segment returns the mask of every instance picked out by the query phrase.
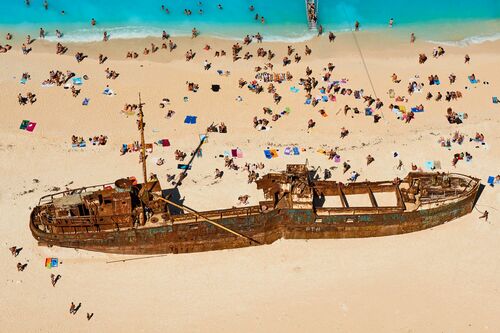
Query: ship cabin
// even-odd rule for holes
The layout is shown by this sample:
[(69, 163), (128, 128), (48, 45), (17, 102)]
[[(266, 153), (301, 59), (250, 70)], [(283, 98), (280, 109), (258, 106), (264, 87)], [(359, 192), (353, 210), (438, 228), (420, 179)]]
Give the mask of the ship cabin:
[(149, 182), (144, 184), (135, 184), (129, 179), (120, 179), (113, 183), (76, 189), (48, 195), (41, 198), (36, 211), (36, 223), (40, 229), (53, 233), (72, 233), (122, 229), (144, 224), (146, 219), (143, 213), (145, 206), (147, 211), (154, 213), (164, 210), (164, 204), (154, 199), (153, 193), (161, 195), (161, 187), (158, 181)]

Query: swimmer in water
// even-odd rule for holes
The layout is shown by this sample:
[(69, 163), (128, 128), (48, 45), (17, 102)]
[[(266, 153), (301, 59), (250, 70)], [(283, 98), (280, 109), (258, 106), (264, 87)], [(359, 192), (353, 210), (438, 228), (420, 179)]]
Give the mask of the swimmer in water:
[(249, 9), (250, 11), (254, 11), (254, 6), (252, 5), (250, 5)]
[(218, 4), (218, 9), (220, 10), (224, 9), (223, 8), (221, 4)]
[(93, 17), (91, 20), (91, 25), (94, 26), (96, 25), (96, 21)]
[(63, 9), (61, 12), (61, 15), (65, 15), (65, 11)]
[(47, 9), (48, 11), (48, 2), (49, 1), (45, 0), (43, 4), (43, 5), (46, 11)]
[(265, 20), (263, 16), (261, 18), (261, 23), (264, 24), (265, 22)]

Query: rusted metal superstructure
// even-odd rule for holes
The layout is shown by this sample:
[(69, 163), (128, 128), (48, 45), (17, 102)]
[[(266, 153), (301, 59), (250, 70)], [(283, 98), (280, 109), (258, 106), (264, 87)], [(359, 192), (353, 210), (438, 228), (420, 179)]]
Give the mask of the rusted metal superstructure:
[[(319, 181), (314, 179), (313, 172), (304, 164), (288, 165), (284, 172), (267, 174), (257, 181), (257, 188), (263, 191), (264, 199), (254, 206), (199, 212), (184, 205), (172, 195), (171, 189), (163, 191), (157, 178), (146, 179), (146, 153), (142, 148), (141, 157), (144, 181), (139, 183), (132, 179), (124, 178), (112, 183), (70, 190), (44, 196), (30, 214), (30, 230), (40, 245), (65, 247), (120, 254), (149, 254), (186, 253), (246, 247), (272, 243), (280, 238), (294, 239), (350, 238), (394, 235), (422, 230), (433, 227), (467, 214), (473, 209), (480, 186), (479, 179), (459, 174), (412, 172), (402, 180), (375, 182), (355, 182), (347, 184), (333, 181)], [(142, 105), (139, 101), (139, 117), (138, 128), (141, 133), (141, 143), (144, 148), (144, 127)]]
[[(192, 210), (174, 213), (175, 206), (185, 207), (164, 198), (158, 181), (133, 185), (130, 180), (122, 179), (115, 183), (63, 192), (43, 197), (31, 213), (30, 229), (40, 245), (69, 247), (111, 253), (136, 254), (184, 253), (244, 247), (271, 243), (281, 238), (296, 239), (345, 238), (383, 236), (412, 232), (436, 226), (470, 213), (473, 208), (480, 184), (478, 179), (458, 174), (412, 172), (401, 181), (351, 183), (347, 185), (333, 181), (316, 181), (311, 179), (309, 171), (305, 165), (288, 165), (286, 172), (269, 174), (257, 181), (258, 188), (263, 190), (265, 199), (255, 206), (209, 211), (198, 213)], [(363, 196), (369, 204), (361, 206), (351, 204), (351, 199), (358, 201)], [(207, 221), (214, 222), (234, 232), (229, 232)]]

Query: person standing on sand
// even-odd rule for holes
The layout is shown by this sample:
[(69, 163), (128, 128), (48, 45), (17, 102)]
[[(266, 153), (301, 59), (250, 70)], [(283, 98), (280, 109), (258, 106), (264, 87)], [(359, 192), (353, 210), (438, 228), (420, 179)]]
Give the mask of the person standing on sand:
[(319, 25), (318, 32), (318, 37), (322, 35), (323, 33), (323, 29), (322, 25)]
[(355, 31), (359, 31), (359, 28), (360, 24), (357, 20), (355, 23)]
[(415, 35), (412, 31), (410, 38), (410, 43), (414, 43), (416, 38), (415, 39)]
[(465, 56), (465, 64), (469, 64), (470, 60), (470, 57), (467, 53)]
[(69, 313), (72, 314), (76, 313), (75, 312), (75, 309), (76, 307), (74, 303), (75, 302), (71, 302)]

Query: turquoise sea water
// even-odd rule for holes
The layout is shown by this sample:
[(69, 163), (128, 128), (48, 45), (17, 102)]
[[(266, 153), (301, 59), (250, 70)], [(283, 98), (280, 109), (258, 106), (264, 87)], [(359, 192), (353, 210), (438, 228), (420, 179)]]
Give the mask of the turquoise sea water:
[[(298, 40), (307, 38), (312, 35), (307, 29), (304, 0), (201, 0), (181, 0), (48, 0), (49, 7), (46, 11), (43, 6), (43, 0), (30, 0), (31, 4), (27, 6), (24, 0), (0, 0), (0, 30), (10, 30), (27, 32), (37, 37), (39, 27), (44, 27), (53, 39), (55, 29), (59, 29), (65, 34), (63, 39), (79, 41), (101, 40), (103, 30), (109, 31), (111, 38), (128, 38), (160, 35), (163, 29), (173, 35), (189, 35), (193, 26), (206, 35), (239, 39), (246, 34), (253, 34), (260, 32), (268, 40)], [(395, 19), (395, 28), (405, 31), (416, 31), (421, 38), (442, 41), (466, 41), (475, 42), (500, 38), (500, 0), (412, 0), (319, 0), (319, 22), (326, 30), (343, 31), (351, 29), (355, 20), (361, 21), (361, 28), (366, 30), (386, 28), (390, 17)], [(265, 18), (265, 25), (254, 18), (256, 13)], [(94, 28), (89, 24), (92, 17), (98, 21)], [(191, 9), (192, 15), (188, 16), (184, 14), (184, 9)], [(170, 15), (160, 9), (162, 5), (169, 9)], [(256, 8), (253, 12), (248, 9), (251, 4)], [(218, 9), (218, 4), (222, 4), (222, 9)], [(203, 10), (203, 14), (199, 14), (199, 9)]]

